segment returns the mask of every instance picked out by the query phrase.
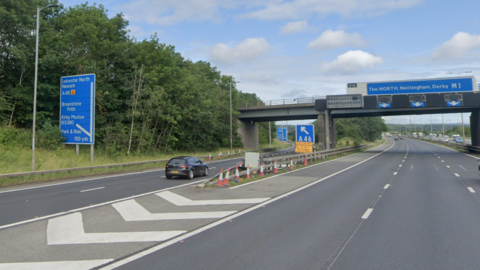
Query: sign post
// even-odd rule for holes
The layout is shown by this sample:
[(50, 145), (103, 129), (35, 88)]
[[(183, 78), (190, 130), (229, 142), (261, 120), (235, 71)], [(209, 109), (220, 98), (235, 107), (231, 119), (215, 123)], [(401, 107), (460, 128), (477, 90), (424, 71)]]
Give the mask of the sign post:
[(314, 130), (314, 126), (312, 125), (297, 125), (296, 128), (296, 143), (295, 152), (300, 153), (311, 153), (313, 150), (313, 145), (315, 142)]
[(93, 149), (95, 132), (95, 74), (86, 74), (84, 75), (66, 76), (61, 78), (60, 91), (61, 89), (60, 100), (60, 129), (63, 135), (66, 139), (65, 144), (82, 144), (91, 145), (91, 161), (93, 161)]

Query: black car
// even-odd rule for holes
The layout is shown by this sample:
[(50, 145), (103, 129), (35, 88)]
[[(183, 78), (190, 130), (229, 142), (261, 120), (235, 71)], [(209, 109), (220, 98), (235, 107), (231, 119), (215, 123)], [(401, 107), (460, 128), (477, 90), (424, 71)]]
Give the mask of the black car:
[(175, 157), (169, 160), (165, 168), (165, 175), (167, 179), (171, 179), (173, 175), (174, 176), (179, 176), (188, 177), (189, 179), (193, 179), (195, 175), (207, 176), (209, 172), (208, 166), (197, 158), (196, 157), (182, 156), (179, 157)]

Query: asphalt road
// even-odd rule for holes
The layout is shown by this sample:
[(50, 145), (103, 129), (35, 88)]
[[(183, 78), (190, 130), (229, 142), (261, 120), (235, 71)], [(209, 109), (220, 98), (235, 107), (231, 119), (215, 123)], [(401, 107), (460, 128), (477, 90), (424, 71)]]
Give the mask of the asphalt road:
[[(6, 225), (45, 216), (120, 199), (141, 194), (173, 187), (207, 179), (209, 177), (196, 177), (192, 180), (181, 178), (166, 179), (164, 175), (164, 170), (160, 169), (153, 171), (115, 176), (101, 177), (92, 177), (91, 180), (74, 182), (70, 182), (58, 184), (54, 183), (38, 187), (23, 187), (18, 190), (8, 191), (4, 191), (0, 190), (0, 226)], [(234, 159), (208, 162), (210, 168), (216, 167), (215, 174), (222, 168), (227, 168), (239, 163), (242, 158), (236, 158)], [(291, 151), (293, 149), (289, 148), (277, 152)], [(209, 171), (213, 174), (213, 169)]]
[(121, 269), (370, 269), (478, 269), (480, 264), (478, 253), (480, 249), (480, 198), (476, 192), (480, 190), (480, 181), (476, 159), (439, 146), (420, 141), (406, 139), (397, 142), (390, 150), (370, 160), (323, 181), (226, 222), (122, 266)]

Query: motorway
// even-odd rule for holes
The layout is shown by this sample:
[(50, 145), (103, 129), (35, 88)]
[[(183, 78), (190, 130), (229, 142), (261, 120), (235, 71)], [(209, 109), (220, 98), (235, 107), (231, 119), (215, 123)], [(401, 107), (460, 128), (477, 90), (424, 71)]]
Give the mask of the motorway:
[(444, 148), (423, 142), (406, 139), (398, 142), (389, 151), (365, 163), (268, 205), (263, 209), (255, 210), (188, 239), (184, 242), (172, 245), (125, 265), (119, 269), (366, 269), (478, 269), (480, 262), (478, 254), (480, 247), (480, 200), (476, 191), (480, 191), (480, 183), (476, 159)]
[[(164, 173), (164, 169), (158, 169), (145, 172), (135, 173), (131, 173), (101, 177), (93, 177), (82, 180), (59, 183), (45, 184), (37, 186), (0, 190), (0, 228), (6, 225), (46, 216), (112, 201), (132, 196), (175, 187), (196, 182), (207, 179), (209, 177), (196, 177), (191, 180), (183, 178), (178, 178), (166, 179)], [(226, 168), (234, 166), (240, 162), (243, 158), (232, 158), (225, 160), (213, 160), (207, 163), (210, 168), (217, 168), (209, 170), (211, 174), (216, 173), (222, 168)], [(279, 153), (293, 150), (289, 148), (272, 153)]]
[[(478, 269), (480, 244), (480, 196), (480, 180), (476, 158), (427, 142), (408, 139), (395, 141), (388, 139), (384, 145), (367, 151), (233, 188), (208, 188), (200, 189), (186, 186), (159, 192), (161, 182), (170, 182), (155, 175), (154, 185), (141, 191), (152, 193), (132, 199), (127, 199), (26, 224), (0, 229), (0, 270), (11, 269), (234, 269)], [(140, 185), (148, 182), (148, 173), (125, 176)], [(59, 194), (57, 205), (79, 197), (69, 194)], [(115, 189), (116, 182), (120, 187), (123, 181), (115, 180), (108, 189), (112, 193), (127, 187)], [(52, 189), (52, 196), (57, 196)], [(69, 186), (73, 184), (50, 187)]]

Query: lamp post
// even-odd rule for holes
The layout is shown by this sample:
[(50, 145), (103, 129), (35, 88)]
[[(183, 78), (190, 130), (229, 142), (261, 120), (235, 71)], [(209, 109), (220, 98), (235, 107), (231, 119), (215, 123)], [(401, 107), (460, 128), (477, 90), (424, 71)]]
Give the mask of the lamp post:
[[(232, 92), (231, 88), (232, 82), (228, 85), (230, 85), (230, 149), (232, 152), (233, 148), (233, 143), (232, 126)], [(234, 83), (240, 83), (240, 81), (234, 81)]]
[(32, 171), (35, 171), (35, 141), (36, 121), (36, 110), (37, 88), (38, 65), (38, 63), (39, 31), (39, 26), (40, 22), (39, 19), (40, 15), (40, 11), (46, 8), (52, 8), (60, 6), (57, 4), (53, 4), (41, 8), (37, 6), (36, 28), (36, 39), (35, 60), (35, 67), (34, 88), (34, 97), (33, 116), (32, 137)]
[[(464, 143), (465, 145), (465, 132), (463, 116), (463, 111), (461, 114), (462, 130), (463, 145)], [(465, 71), (461, 72), (449, 72), (446, 74), (457, 74), (458, 78), (460, 74), (468, 73), (472, 73), (472, 71)]]

